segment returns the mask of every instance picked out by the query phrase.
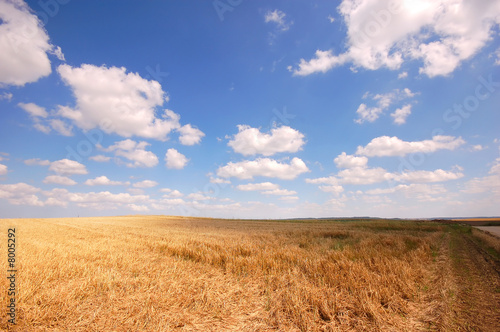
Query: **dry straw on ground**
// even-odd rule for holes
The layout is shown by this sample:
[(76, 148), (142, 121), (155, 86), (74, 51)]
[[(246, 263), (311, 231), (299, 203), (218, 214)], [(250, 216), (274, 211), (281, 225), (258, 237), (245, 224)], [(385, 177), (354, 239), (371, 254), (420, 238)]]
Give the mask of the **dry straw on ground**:
[[(493, 285), (483, 284), (471, 296), (480, 296), (491, 303), (486, 319), (468, 323), (469, 318), (460, 303), (470, 295), (462, 291), (469, 275), (457, 268), (468, 256), (453, 258), (458, 253), (452, 244), (463, 237), (451, 225), (406, 221), (357, 221), (335, 222), (317, 221), (291, 222), (221, 220), (155, 216), (129, 216), (99, 218), (0, 220), (2, 235), (1, 251), (6, 254), (6, 228), (15, 225), (17, 234), (18, 275), (17, 326), (10, 326), (4, 313), (0, 320), (0, 329), (23, 331), (350, 331), (385, 331), (456, 330), (463, 326), (482, 328), (494, 323), (500, 312), (498, 308), (500, 284), (497, 275), (491, 274)], [(6, 255), (1, 254), (0, 266), (6, 266)], [(1, 303), (7, 303), (6, 292), (1, 292)], [(3, 290), (8, 281), (3, 277), (0, 285)]]

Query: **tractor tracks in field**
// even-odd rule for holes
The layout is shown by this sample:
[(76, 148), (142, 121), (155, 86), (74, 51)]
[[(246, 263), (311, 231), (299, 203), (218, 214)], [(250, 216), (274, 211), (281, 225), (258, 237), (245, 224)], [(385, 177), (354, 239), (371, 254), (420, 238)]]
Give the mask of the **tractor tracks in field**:
[(471, 331), (495, 331), (500, 325), (500, 270), (499, 261), (482, 248), (472, 239), (472, 235), (460, 233), (458, 234), (452, 234), (450, 240), (450, 252), (455, 279), (457, 292), (456, 297), (454, 300), (455, 305), (452, 309), (455, 313), (455, 321), (460, 330)]

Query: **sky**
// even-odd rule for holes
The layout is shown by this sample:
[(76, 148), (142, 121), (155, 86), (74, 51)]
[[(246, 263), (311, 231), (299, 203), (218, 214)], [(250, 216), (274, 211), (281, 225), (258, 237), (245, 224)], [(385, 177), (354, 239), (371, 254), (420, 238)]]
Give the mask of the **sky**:
[(359, 216), (411, 218), (500, 216), (500, 1), (483, 0), (403, 0), (283, 1), (216, 0), (212, 1), (50, 0), (32, 1), (0, 0), (0, 218), (78, 217), (140, 214), (238, 218), (350, 217)]

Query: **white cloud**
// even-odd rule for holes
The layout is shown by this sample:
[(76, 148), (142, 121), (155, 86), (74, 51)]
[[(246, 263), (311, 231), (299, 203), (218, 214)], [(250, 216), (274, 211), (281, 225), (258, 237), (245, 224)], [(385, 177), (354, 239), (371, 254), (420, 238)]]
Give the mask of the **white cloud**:
[(381, 136), (374, 139), (364, 147), (358, 146), (356, 154), (370, 157), (375, 156), (381, 157), (382, 156), (403, 156), (412, 153), (430, 153), (442, 149), (453, 150), (465, 143), (465, 142), (461, 137), (457, 138), (450, 136), (438, 135), (429, 140), (410, 142), (404, 141), (396, 137)]
[(60, 205), (69, 202), (75, 203), (79, 207), (99, 210), (123, 208), (129, 204), (147, 203), (151, 201), (149, 195), (131, 195), (128, 193), (121, 193), (115, 194), (108, 191), (101, 192), (77, 193), (79, 192), (73, 193), (63, 189), (57, 188), (47, 192), (43, 192), (43, 194), (51, 198)]
[(127, 191), (132, 194), (135, 195), (141, 195), (145, 193), (146, 192), (142, 189), (136, 188), (127, 188)]
[(21, 102), (16, 105), (18, 106), (24, 110), (33, 117), (39, 117), (46, 118), (48, 117), (48, 113), (44, 108), (33, 103), (23, 103)]
[(277, 9), (273, 11), (267, 11), (264, 18), (266, 23), (272, 22), (277, 24), (277, 27), (282, 31), (287, 31), (293, 23), (294, 22), (287, 22), (285, 13)]
[(310, 171), (301, 159), (295, 157), (291, 160), (290, 164), (282, 163), (272, 159), (266, 158), (259, 158), (253, 161), (231, 162), (217, 170), (217, 176), (225, 178), (232, 177), (236, 177), (240, 179), (251, 179), (255, 176), (273, 177), (288, 180), (294, 179), (301, 174)]
[(395, 175), (396, 180), (401, 182), (420, 183), (440, 182), (459, 179), (465, 175), (463, 173), (459, 172), (445, 171), (441, 169), (438, 169), (433, 171), (428, 171), (420, 170), (418, 171), (404, 172), (399, 175)]
[(61, 47), (57, 46), (54, 46), (51, 51), (51, 54), (54, 54), (58, 59), (62, 61), (66, 61), (63, 53)]
[(347, 26), (347, 52), (334, 56), (331, 51), (316, 51), (316, 56), (308, 61), (301, 59), (298, 67), (293, 70), (295, 75), (307, 75), (317, 72), (325, 72), (336, 66), (349, 62), (358, 67), (374, 70), (384, 67), (394, 70), (399, 69), (404, 61), (420, 60), (424, 63), (419, 72), (430, 77), (450, 74), (465, 60), (470, 58), (481, 50), (491, 38), (495, 28), (500, 23), (497, 18), (500, 13), (500, 3), (496, 1), (450, 0), (395, 1), (363, 0), (344, 0), (338, 8)]
[(407, 198), (415, 199), (419, 201), (440, 201), (445, 199), (443, 195), (448, 191), (441, 185), (414, 184), (407, 185), (403, 184), (392, 187), (383, 189), (374, 189), (366, 191), (366, 194), (371, 195), (376, 195), (401, 193)]
[(247, 184), (239, 185), (236, 187), (238, 190), (245, 191), (251, 191), (268, 190), (272, 190), (279, 189), (279, 185), (271, 183), (272, 182), (265, 182), (261, 183), (251, 183)]
[(341, 154), (334, 159), (335, 165), (336, 163), (337, 168), (348, 168), (359, 167), (363, 167), (367, 165), (368, 159), (367, 157), (359, 157), (351, 155), (347, 155), (345, 154), (347, 153), (343, 152)]
[(226, 179), (210, 177), (210, 183), (219, 184), (228, 184), (232, 183), (230, 181)]
[(314, 184), (322, 184), (337, 185), (339, 182), (337, 178), (333, 176), (329, 176), (331, 177), (314, 178), (314, 179), (309, 178), (305, 179), (306, 184), (307, 183)]
[(194, 128), (189, 124), (187, 124), (178, 129), (179, 133), (181, 134), (179, 138), (180, 143), (184, 145), (194, 145), (200, 143), (201, 140), (205, 135), (202, 131), (196, 128)]
[[(417, 93), (412, 92), (409, 88), (404, 88), (403, 90), (395, 89), (389, 93), (372, 95), (368, 92), (364, 93), (363, 100), (371, 96), (371, 99), (376, 102), (376, 106), (370, 107), (363, 103), (359, 106), (356, 112), (359, 118), (354, 121), (359, 124), (366, 122), (373, 122), (379, 118), (382, 113), (392, 105), (397, 102), (410, 98), (414, 97)], [(402, 114), (398, 116), (398, 119), (405, 119), (409, 114), (404, 113), (411, 110), (411, 105), (409, 104), (404, 107), (405, 111), (397, 111), (394, 113)]]
[(277, 198), (282, 201), (288, 202), (290, 203), (295, 202), (300, 198), (297, 196), (284, 196)]
[(408, 74), (405, 70), (403, 73), (402, 71), (399, 75), (398, 73), (398, 79), (403, 79), (408, 77)]
[(106, 156), (102, 155), (97, 155), (89, 157), (89, 159), (98, 162), (106, 162), (110, 161), (111, 157)]
[(296, 195), (297, 193), (296, 191), (292, 191), (285, 189), (272, 189), (274, 190), (263, 191), (262, 194), (269, 195), (287, 196)]
[(187, 194), (186, 198), (189, 199), (197, 201), (204, 200), (212, 200), (215, 198), (208, 196), (204, 195), (200, 193), (192, 193), (188, 195)]
[(344, 190), (341, 184), (362, 185), (366, 185), (378, 183), (386, 181), (391, 182), (426, 183), (433, 182), (440, 182), (454, 180), (461, 178), (465, 175), (460, 171), (464, 170), (459, 166), (454, 167), (455, 171), (446, 171), (439, 169), (432, 171), (419, 170), (415, 171), (399, 172), (390, 172), (381, 167), (371, 168), (367, 166), (368, 158), (348, 155), (344, 152), (333, 160), (340, 170), (337, 174), (327, 177), (311, 179), (306, 179), (306, 183), (317, 184), (325, 184), (319, 187), (322, 191), (331, 192), (338, 195)]
[(49, 37), (36, 15), (33, 14), (27, 4), (22, 1), (17, 0), (15, 1), (0, 1), (0, 50), (0, 85), (13, 85), (22, 86), (27, 83), (35, 82), (40, 78), (51, 74), (51, 65), (47, 53), (53, 48), (49, 41)]
[(46, 134), (50, 133), (51, 129), (55, 131), (64, 136), (72, 136), (72, 126), (68, 124), (60, 119), (53, 118), (48, 120), (49, 114), (44, 108), (33, 103), (18, 103), (18, 107), (19, 107), (26, 111), (32, 118), (34, 122), (34, 128)]
[(333, 194), (338, 196), (339, 195), (344, 191), (344, 188), (342, 186), (338, 185), (331, 185), (327, 186), (319, 186), (319, 189), (325, 192), (333, 193)]
[(42, 160), (38, 158), (32, 158), (34, 159), (29, 159), (24, 161), (25, 164), (31, 166), (33, 165), (46, 166), (50, 165), (50, 161), (48, 160)]
[(35, 194), (41, 190), (25, 183), (18, 183), (16, 184), (6, 184), (4, 185), (0, 184), (0, 198), (7, 199), (10, 204), (15, 205), (43, 206), (44, 204)]
[(364, 122), (373, 122), (378, 119), (381, 114), (383, 111), (383, 109), (379, 107), (368, 107), (366, 104), (362, 103), (355, 112), (358, 114), (358, 119), (355, 120), (355, 122), (360, 124)]
[(148, 207), (144, 205), (128, 204), (127, 207), (134, 211), (139, 212), (145, 212), (149, 211), (149, 209)]
[(13, 97), (13, 94), (12, 93), (4, 92), (1, 94), (0, 95), (0, 100), (4, 100), (11, 101)]
[(130, 139), (128, 139), (121, 141), (117, 142), (113, 145), (107, 148), (100, 148), (104, 151), (109, 152), (114, 152), (116, 156), (122, 157), (127, 159), (132, 162), (126, 164), (127, 167), (153, 167), (157, 165), (159, 161), (157, 156), (153, 152), (144, 150), (146, 147), (150, 145), (150, 144), (144, 141), (136, 142)]
[(500, 196), (500, 158), (497, 158), (494, 162), (492, 166), (489, 171), (489, 175), (482, 177), (476, 177), (469, 181), (465, 183), (465, 188), (461, 191), (470, 194), (475, 194), (487, 192), (495, 196)]
[(471, 148), (472, 151), (481, 151), (485, 149), (485, 147), (479, 144), (477, 145), (473, 145)]
[[(164, 104), (165, 98), (165, 93), (157, 81), (144, 79), (135, 73), (126, 73), (126, 68), (98, 66), (84, 64), (77, 68), (64, 64), (58, 67), (58, 72), (65, 83), (71, 87), (76, 98), (76, 107), (72, 109), (64, 106), (59, 107), (58, 115), (69, 119), (81, 129), (88, 130), (98, 127), (108, 134), (115, 133), (124, 137), (136, 136), (166, 141), (169, 133), (181, 127), (179, 122), (180, 116), (167, 108), (162, 113), (161, 118), (156, 117), (156, 109)], [(193, 142), (193, 138), (188, 135), (184, 140)]]
[(133, 187), (138, 188), (150, 188), (154, 187), (158, 185), (158, 182), (150, 180), (142, 180), (144, 181), (137, 182), (133, 184)]
[(265, 156), (270, 156), (277, 153), (283, 152), (294, 153), (300, 150), (305, 143), (303, 134), (298, 131), (287, 126), (283, 126), (271, 129), (270, 134), (265, 133), (261, 133), (259, 129), (244, 125), (238, 125), (238, 134), (234, 135), (233, 139), (228, 142), (228, 145), (236, 152), (246, 156), (251, 155), (261, 154)]
[(79, 162), (67, 159), (63, 159), (61, 160), (55, 161), (50, 164), (49, 170), (53, 171), (58, 174), (61, 175), (72, 175), (77, 174), (81, 175), (86, 174), (88, 173), (85, 166)]
[(50, 127), (37, 122), (33, 125), (34, 127), (34, 128), (41, 132), (46, 133), (44, 134), (49, 134), (51, 130), (51, 128)]
[(354, 167), (349, 169), (345, 169), (341, 171), (337, 174), (340, 183), (346, 184), (363, 185), (376, 183), (385, 181), (389, 181), (394, 178), (394, 174), (388, 172), (384, 169), (379, 167), (378, 168)]
[(8, 167), (6, 165), (0, 164), (0, 175), (4, 175), (7, 174), (8, 170)]
[(299, 65), (299, 69), (293, 69), (291, 66), (287, 68), (295, 74), (293, 75), (306, 76), (317, 72), (321, 72), (325, 73), (333, 68), (337, 66), (342, 65), (347, 62), (349, 58), (346, 54), (342, 54), (338, 56), (332, 55), (332, 50), (326, 51), (317, 50), (315, 53), (316, 57), (308, 61), (301, 59)]
[(496, 59), (495, 60), (494, 64), (496, 65), (500, 65), (500, 48), (498, 48), (495, 52)]
[(72, 130), (72, 126), (69, 125), (63, 121), (59, 119), (51, 119), (50, 122), (50, 126), (57, 132), (64, 136), (73, 136)]
[(100, 176), (93, 179), (90, 179), (86, 180), (84, 184), (87, 185), (91, 186), (102, 185), (128, 185), (131, 183), (127, 182), (115, 181), (111, 181), (110, 179), (105, 176)]
[(335, 22), (335, 18), (331, 15), (328, 15), (327, 19), (331, 22), (329, 23), (331, 23)]
[(162, 197), (169, 198), (176, 198), (185, 196), (178, 190), (174, 190), (167, 188), (162, 188), (164, 189), (160, 189), (160, 193), (161, 192), (167, 193)]
[(404, 106), (395, 110), (391, 115), (392, 118), (393, 116), (394, 122), (394, 123), (400, 125), (406, 123), (406, 119), (411, 113), (412, 104), (408, 104)]
[(165, 156), (166, 166), (167, 168), (172, 169), (182, 169), (185, 167), (189, 160), (182, 154), (175, 149), (171, 148), (169, 149), (168, 149)]
[(68, 186), (77, 184), (77, 182), (68, 177), (64, 176), (54, 175), (49, 175), (51, 176), (47, 176), (43, 181), (43, 183), (47, 184), (51, 184), (68, 185)]

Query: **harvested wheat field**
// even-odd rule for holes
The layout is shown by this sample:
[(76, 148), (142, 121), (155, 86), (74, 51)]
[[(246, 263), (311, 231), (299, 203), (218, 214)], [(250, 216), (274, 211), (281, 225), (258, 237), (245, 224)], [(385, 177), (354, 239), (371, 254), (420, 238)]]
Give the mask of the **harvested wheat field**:
[(360, 220), (310, 220), (270, 221), (226, 220), (157, 216), (127, 216), (121, 217), (57, 219), (0, 219), (2, 233), (0, 266), (7, 271), (7, 228), (16, 228), (17, 306), (16, 325), (8, 324), (6, 311), (8, 280), (1, 278), (2, 315), (0, 329), (10, 331), (415, 331), (422, 330), (455, 331), (461, 330), (494, 331), (500, 326), (500, 285), (498, 252), (490, 246), (497, 240), (467, 226), (413, 221)]

